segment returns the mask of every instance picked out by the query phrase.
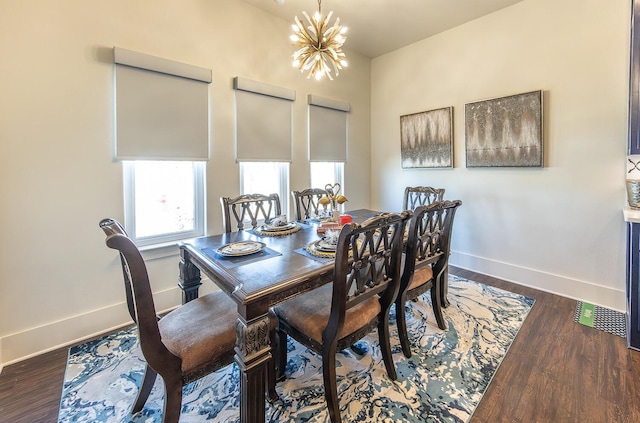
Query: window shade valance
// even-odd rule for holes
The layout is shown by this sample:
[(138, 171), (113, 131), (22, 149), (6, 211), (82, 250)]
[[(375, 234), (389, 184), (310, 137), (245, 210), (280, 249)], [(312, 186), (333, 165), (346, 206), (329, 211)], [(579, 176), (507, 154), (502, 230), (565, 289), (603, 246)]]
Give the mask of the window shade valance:
[(236, 92), (236, 155), (237, 161), (280, 161), (290, 162), (292, 158), (292, 103), (295, 99), (295, 90), (237, 77), (233, 79)]
[(119, 48), (114, 46), (116, 123), (116, 159), (121, 160), (184, 160), (197, 161), (209, 159), (209, 99), (208, 84), (212, 81), (211, 70)]
[(325, 98), (310, 94), (308, 97), (309, 111), (309, 161), (334, 162), (346, 162), (347, 154), (347, 113), (350, 109), (349, 103), (331, 99)]
[(311, 105), (327, 108), (345, 112), (350, 112), (350, 104), (342, 101), (318, 96), (317, 95), (309, 94), (308, 97), (308, 104)]

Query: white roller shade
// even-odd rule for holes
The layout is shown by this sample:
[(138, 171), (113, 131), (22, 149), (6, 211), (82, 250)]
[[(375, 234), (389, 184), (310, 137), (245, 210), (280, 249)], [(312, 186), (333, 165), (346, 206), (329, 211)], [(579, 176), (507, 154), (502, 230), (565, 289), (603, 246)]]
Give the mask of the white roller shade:
[(292, 101), (296, 99), (294, 90), (236, 77), (234, 81), (234, 87), (236, 91), (236, 155), (237, 161), (259, 161), (290, 162), (292, 158)]
[(182, 160), (197, 161), (209, 159), (209, 100), (208, 85), (211, 81), (211, 70), (114, 47), (116, 99), (116, 159), (121, 160)]
[(309, 111), (309, 160), (323, 162), (346, 162), (347, 154), (347, 113), (350, 109), (349, 104), (341, 101), (319, 97), (314, 95), (308, 95)]

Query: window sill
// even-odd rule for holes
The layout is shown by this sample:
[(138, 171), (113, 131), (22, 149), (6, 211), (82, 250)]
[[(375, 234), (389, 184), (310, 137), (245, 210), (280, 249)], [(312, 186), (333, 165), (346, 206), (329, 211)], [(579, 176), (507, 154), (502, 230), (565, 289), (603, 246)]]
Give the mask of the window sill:
[(182, 241), (173, 241), (169, 242), (142, 246), (139, 249), (145, 261), (159, 259), (179, 255), (179, 249), (178, 244)]

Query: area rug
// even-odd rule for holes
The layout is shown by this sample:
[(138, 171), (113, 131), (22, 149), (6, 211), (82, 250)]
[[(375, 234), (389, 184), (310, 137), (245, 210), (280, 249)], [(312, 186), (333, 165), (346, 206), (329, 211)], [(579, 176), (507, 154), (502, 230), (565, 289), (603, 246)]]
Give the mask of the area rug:
[(622, 337), (626, 337), (626, 317), (625, 313), (581, 301), (577, 301), (574, 317), (575, 322)]
[[(371, 334), (357, 344), (367, 353), (360, 355), (349, 348), (336, 355), (337, 379), (342, 419), (346, 422), (468, 422), (534, 303), (533, 299), (450, 275), (448, 298), (451, 304), (444, 312), (448, 330), (438, 329), (431, 307), (429, 295), (424, 295), (407, 306), (407, 320), (413, 354), (410, 359), (405, 358), (399, 345), (393, 308), (391, 330), (393, 353), (398, 375), (398, 381), (392, 381), (386, 376), (376, 333)], [(138, 345), (135, 329), (131, 328), (70, 349), (64, 382), (58, 422), (134, 422), (161, 423), (163, 387), (160, 376), (143, 411), (131, 417), (130, 409), (140, 386), (144, 365)], [(285, 381), (276, 386), (281, 400), (266, 406), (266, 422), (330, 422), (325, 402), (320, 357), (290, 339)], [(184, 387), (181, 422), (239, 422), (239, 371), (234, 364)]]

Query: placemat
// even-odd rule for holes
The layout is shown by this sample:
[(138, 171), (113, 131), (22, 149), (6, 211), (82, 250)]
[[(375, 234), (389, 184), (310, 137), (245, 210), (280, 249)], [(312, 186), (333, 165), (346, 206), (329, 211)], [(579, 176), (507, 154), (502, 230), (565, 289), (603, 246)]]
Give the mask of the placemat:
[(215, 248), (208, 248), (203, 250), (204, 253), (217, 260), (217, 262), (227, 268), (234, 268), (243, 265), (263, 260), (282, 255), (281, 253), (272, 249), (266, 247), (256, 253), (244, 256), (235, 256), (233, 257), (223, 256), (217, 253)]
[(306, 250), (306, 247), (302, 247), (304, 248), (300, 248), (293, 250), (293, 251), (304, 256), (322, 263), (330, 262), (334, 261), (334, 258), (325, 258), (316, 256), (310, 253)]
[(297, 226), (289, 230), (278, 232), (267, 232), (259, 230), (259, 228), (254, 228), (248, 231), (258, 236), (273, 237), (277, 237), (290, 235), (299, 231), (300, 230), (310, 228), (311, 226), (307, 224), (302, 222), (296, 221)]
[(301, 230), (301, 226), (297, 223), (296, 225), (286, 230), (274, 231), (261, 230), (261, 227), (257, 227), (251, 230), (254, 234), (259, 236), (276, 237), (281, 237), (290, 235), (297, 232)]
[[(368, 213), (363, 216), (365, 218), (370, 218), (376, 216), (380, 214), (380, 212), (371, 212), (373, 213)], [(355, 218), (359, 216), (352, 215), (354, 219)]]

